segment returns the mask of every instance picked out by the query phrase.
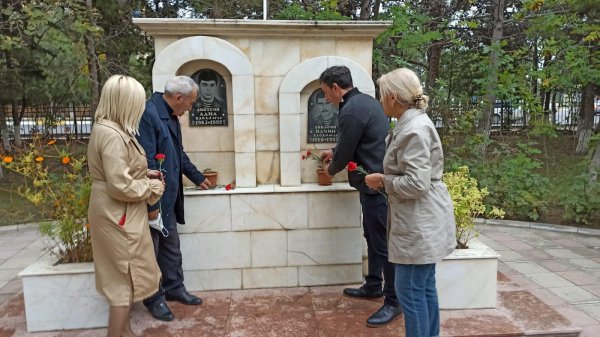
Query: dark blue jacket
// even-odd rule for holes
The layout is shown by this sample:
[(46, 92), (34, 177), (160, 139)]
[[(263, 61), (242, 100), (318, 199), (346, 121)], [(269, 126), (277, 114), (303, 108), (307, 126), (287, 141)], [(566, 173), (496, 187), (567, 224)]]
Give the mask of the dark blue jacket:
[[(385, 140), (389, 130), (389, 122), (383, 111), (381, 104), (371, 96), (360, 92), (357, 88), (353, 88), (343, 96), (343, 101), (340, 105), (337, 128), (338, 139), (329, 169), (329, 174), (333, 175), (344, 169), (350, 161), (355, 162), (363, 167), (368, 173), (383, 173), (383, 160), (386, 150)], [(348, 172), (349, 184), (362, 193), (373, 194), (379, 193), (369, 188), (364, 181), (364, 175), (358, 172)]]
[[(197, 186), (205, 180), (204, 176), (189, 159), (183, 150), (181, 132), (178, 117), (172, 115), (173, 110), (168, 106), (161, 93), (155, 92), (147, 102), (140, 122), (138, 140), (146, 152), (149, 169), (159, 169), (159, 162), (154, 158), (158, 152), (166, 155), (161, 167), (165, 177), (166, 187), (161, 200), (163, 224), (171, 232), (177, 224), (184, 224), (183, 180), (182, 175), (186, 175)], [(159, 203), (148, 207), (149, 211), (158, 209)]]

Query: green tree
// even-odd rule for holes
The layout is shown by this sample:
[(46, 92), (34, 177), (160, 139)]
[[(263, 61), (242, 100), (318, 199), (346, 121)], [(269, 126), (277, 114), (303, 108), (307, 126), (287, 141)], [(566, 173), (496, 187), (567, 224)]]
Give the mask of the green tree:
[(542, 98), (546, 110), (551, 109), (550, 92), (561, 93), (579, 92), (583, 100), (577, 117), (573, 110), (569, 112), (578, 119), (577, 132), (577, 153), (584, 153), (588, 151), (590, 138), (593, 133), (594, 96), (600, 94), (597, 83), (600, 83), (600, 48), (598, 44), (600, 37), (600, 11), (597, 1), (591, 0), (533, 0), (524, 2), (523, 19), (528, 22), (527, 35), (538, 40), (540, 54), (544, 61), (543, 66), (539, 71), (542, 90), (546, 93)]
[[(95, 32), (97, 28), (85, 20), (85, 7), (79, 1), (5, 1), (0, 3), (0, 14), (2, 18), (0, 25), (0, 51), (3, 55), (0, 59), (0, 104), (10, 106), (16, 145), (21, 147), (20, 134), (20, 125), (26, 106), (46, 104), (51, 112), (53, 106), (71, 102), (89, 101), (88, 87), (85, 83), (82, 68), (86, 62), (86, 50), (82, 38), (89, 32)], [(2, 120), (3, 124), (6, 130), (6, 120)]]

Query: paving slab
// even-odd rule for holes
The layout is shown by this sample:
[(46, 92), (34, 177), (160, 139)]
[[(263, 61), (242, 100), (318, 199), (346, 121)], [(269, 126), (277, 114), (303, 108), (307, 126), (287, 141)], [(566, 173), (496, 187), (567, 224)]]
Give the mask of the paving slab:
[(555, 294), (560, 297), (564, 299), (571, 304), (575, 304), (590, 301), (599, 301), (600, 299), (599, 297), (594, 295), (582, 288), (577, 286), (569, 286), (565, 287), (546, 288)]

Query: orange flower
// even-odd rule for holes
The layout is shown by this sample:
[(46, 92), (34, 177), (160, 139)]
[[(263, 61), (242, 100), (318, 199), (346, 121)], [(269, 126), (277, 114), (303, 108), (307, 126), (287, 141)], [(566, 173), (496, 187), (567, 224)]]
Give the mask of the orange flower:
[(6, 163), (11, 163), (13, 161), (13, 157), (9, 156), (5, 156), (7, 157), (3, 157), (3, 162)]
[(61, 161), (62, 163), (62, 164), (66, 165), (70, 163), (71, 161), (70, 157), (66, 156), (64, 157), (63, 157)]
[(45, 158), (41, 156), (37, 156), (35, 159), (36, 162), (41, 163), (44, 159)]
[(90, 224), (88, 223), (84, 226), (88, 229), (90, 229)]
[(54, 145), (56, 143), (56, 139), (55, 139), (48, 141), (48, 143), (46, 144), (50, 145)]

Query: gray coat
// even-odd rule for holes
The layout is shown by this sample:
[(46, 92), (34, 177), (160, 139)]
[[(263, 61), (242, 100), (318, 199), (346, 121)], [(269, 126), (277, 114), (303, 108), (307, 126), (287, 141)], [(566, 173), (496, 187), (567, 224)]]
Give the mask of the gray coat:
[(427, 264), (439, 262), (454, 250), (456, 244), (454, 215), (452, 202), (445, 184), (441, 181), (443, 172), (443, 153), (440, 139), (433, 123), (423, 110), (409, 109), (403, 113), (387, 141), (388, 145), (384, 160), (384, 184), (388, 197), (389, 206), (388, 215), (388, 247), (389, 261), (398, 264)]

